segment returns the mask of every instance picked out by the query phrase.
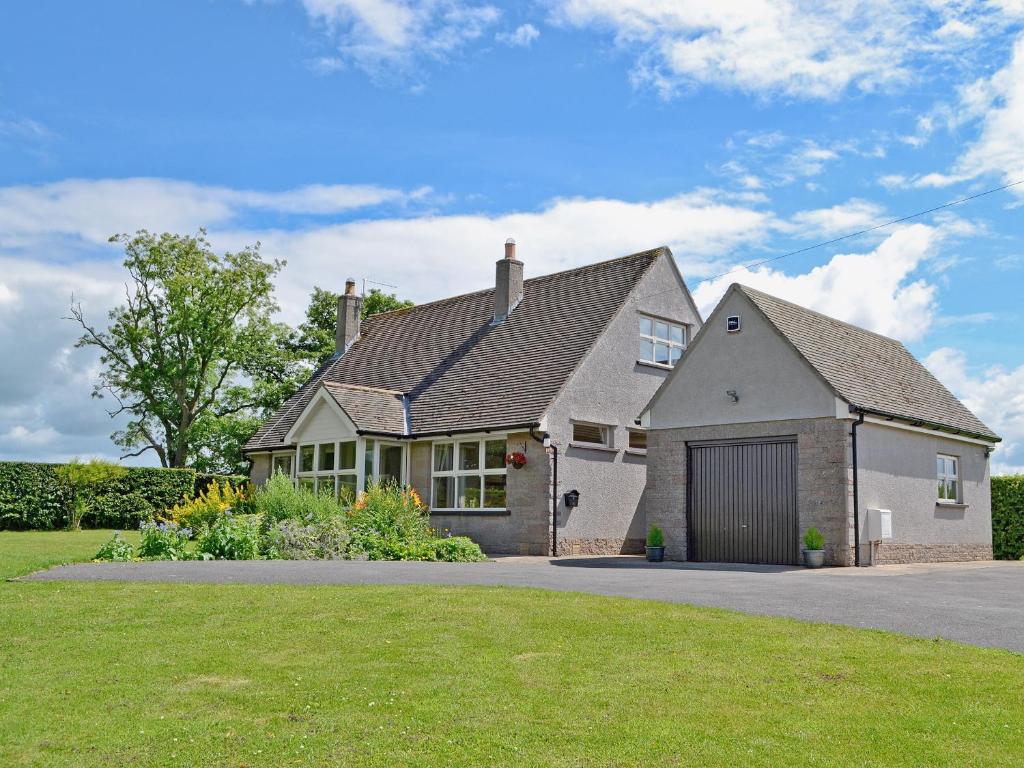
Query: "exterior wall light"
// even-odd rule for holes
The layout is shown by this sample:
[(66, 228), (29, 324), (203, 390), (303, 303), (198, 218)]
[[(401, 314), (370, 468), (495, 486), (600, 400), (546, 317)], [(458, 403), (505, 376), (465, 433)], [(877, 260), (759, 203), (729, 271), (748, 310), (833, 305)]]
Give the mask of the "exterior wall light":
[(731, 398), (734, 404), (739, 402), (739, 398), (738, 394), (736, 390), (727, 390), (726, 395)]

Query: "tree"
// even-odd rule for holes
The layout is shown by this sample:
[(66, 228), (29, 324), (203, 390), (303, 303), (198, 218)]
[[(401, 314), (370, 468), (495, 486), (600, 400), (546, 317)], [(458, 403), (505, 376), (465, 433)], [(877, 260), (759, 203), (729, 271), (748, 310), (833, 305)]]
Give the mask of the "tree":
[(80, 530), (82, 518), (91, 510), (98, 488), (105, 483), (121, 478), (127, 471), (123, 466), (98, 459), (82, 462), (76, 458), (67, 464), (58, 466), (55, 471), (56, 475), (67, 484), (72, 493), (72, 512), (67, 526), (72, 530)]
[(110, 239), (125, 247), (124, 265), (131, 280), (126, 285), (126, 302), (109, 313), (106, 330), (87, 324), (81, 305), (72, 301), (71, 316), (84, 330), (76, 346), (98, 348), (102, 368), (92, 396), (112, 396), (119, 405), (109, 415), (128, 414), (128, 425), (111, 436), (126, 451), (125, 458), (154, 450), (164, 467), (183, 467), (195, 462), (225, 470), (237, 467), (236, 456), (224, 457), (224, 434), (231, 422), (257, 423), (296, 389), (298, 372), (293, 357), (285, 351), (289, 328), (270, 320), (278, 308), (272, 297), (273, 279), (285, 263), (263, 261), (258, 244), (219, 257), (211, 248), (202, 229), (196, 237), (171, 234), (154, 235), (142, 229), (134, 235), (116, 235)]
[[(300, 325), (287, 346), (290, 353), (305, 360), (315, 369), (323, 365), (335, 352), (335, 333), (337, 318), (337, 303), (340, 295), (315, 286), (306, 311), (306, 318)], [(399, 299), (393, 294), (387, 294), (377, 289), (371, 289), (364, 298), (361, 313), (362, 320), (372, 315), (413, 306), (413, 302)]]

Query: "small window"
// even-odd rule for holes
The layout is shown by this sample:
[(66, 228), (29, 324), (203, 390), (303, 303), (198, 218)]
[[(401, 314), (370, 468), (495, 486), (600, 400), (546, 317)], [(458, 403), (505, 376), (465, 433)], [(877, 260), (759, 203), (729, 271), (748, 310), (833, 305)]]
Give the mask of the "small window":
[(739, 315), (727, 316), (727, 333), (738, 333), (741, 329), (741, 320)]
[(685, 326), (642, 316), (639, 319), (640, 341), (639, 361), (670, 367), (674, 366), (681, 358), (686, 346), (687, 335)]
[(319, 445), (318, 462), (318, 471), (333, 471), (335, 467), (335, 451), (336, 447), (334, 443), (325, 443)]
[(631, 429), (629, 432), (629, 449), (635, 451), (642, 451), (646, 452), (647, 448), (647, 435), (645, 430), (635, 430)]
[(608, 435), (610, 430), (606, 427), (592, 424), (573, 422), (572, 442), (605, 446), (609, 445)]
[(948, 503), (960, 503), (960, 486), (958, 474), (958, 467), (959, 461), (957, 457), (939, 454), (937, 458), (938, 501)]
[(346, 470), (354, 472), (356, 468), (356, 461), (357, 445), (356, 441), (348, 441), (339, 443), (339, 456), (338, 469), (344, 471)]
[(312, 445), (305, 445), (300, 448), (299, 461), (299, 472), (312, 472), (314, 469), (314, 451), (315, 447)]
[(274, 456), (272, 465), (274, 474), (281, 473), (287, 477), (291, 477), (292, 459), (292, 454), (287, 454), (283, 455), (278, 455)]

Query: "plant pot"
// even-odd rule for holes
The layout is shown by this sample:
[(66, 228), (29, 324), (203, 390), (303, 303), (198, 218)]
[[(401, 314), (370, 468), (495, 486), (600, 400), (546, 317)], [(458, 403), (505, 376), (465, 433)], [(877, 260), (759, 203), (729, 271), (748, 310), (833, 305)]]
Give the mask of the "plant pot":
[(664, 559), (665, 546), (646, 546), (645, 548), (647, 561), (652, 562), (662, 562)]
[(810, 568), (819, 568), (824, 565), (825, 551), (823, 550), (811, 550), (803, 549), (803, 556), (805, 565)]

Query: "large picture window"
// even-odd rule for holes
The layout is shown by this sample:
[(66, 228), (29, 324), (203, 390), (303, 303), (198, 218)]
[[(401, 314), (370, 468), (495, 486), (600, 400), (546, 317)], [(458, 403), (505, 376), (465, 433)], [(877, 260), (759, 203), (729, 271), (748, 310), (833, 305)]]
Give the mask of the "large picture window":
[(506, 508), (506, 441), (502, 439), (474, 439), (437, 443), (433, 445), (431, 494), (431, 509), (436, 510), (502, 510)]
[(330, 493), (337, 497), (344, 493), (347, 498), (354, 499), (357, 491), (358, 478), (356, 461), (357, 453), (357, 441), (347, 441), (300, 445), (298, 453), (299, 458), (297, 477), (299, 486), (315, 490), (319, 493)]
[(681, 358), (687, 342), (687, 333), (686, 326), (640, 315), (639, 321), (640, 337), (640, 361), (671, 367), (675, 365)]

